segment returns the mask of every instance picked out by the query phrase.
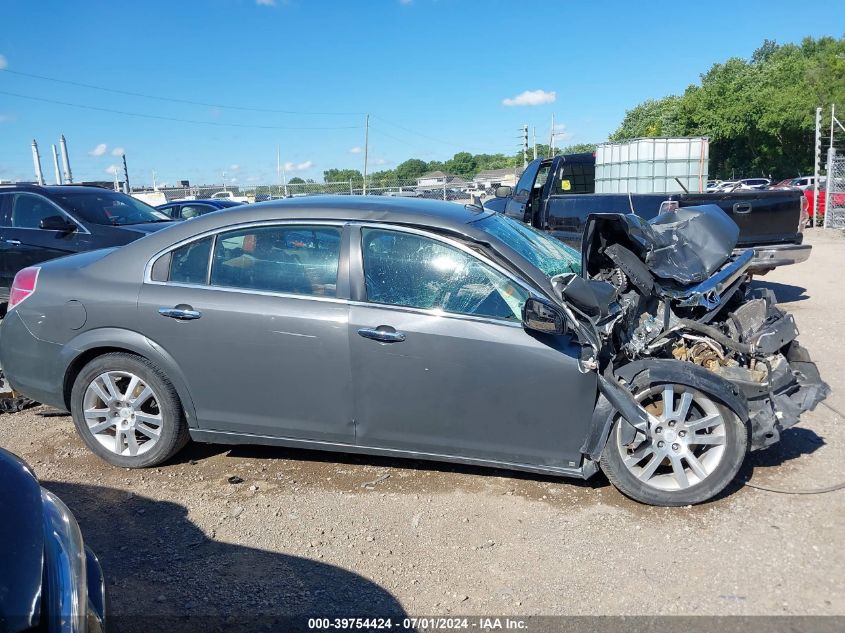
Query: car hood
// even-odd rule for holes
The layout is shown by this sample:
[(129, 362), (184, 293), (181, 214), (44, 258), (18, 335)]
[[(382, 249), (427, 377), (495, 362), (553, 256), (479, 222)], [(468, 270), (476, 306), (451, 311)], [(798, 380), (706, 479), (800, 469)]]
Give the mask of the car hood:
[(112, 227), (114, 228), (131, 233), (136, 233), (149, 234), (174, 225), (177, 222), (171, 222), (152, 222)]
[(4, 508), (4, 516), (0, 524), (0, 613), (0, 630), (12, 633), (29, 629), (38, 623), (41, 606), (41, 596), (44, 546), (43, 515), (40, 485), (27, 464), (12, 453), (0, 448), (0, 508)]

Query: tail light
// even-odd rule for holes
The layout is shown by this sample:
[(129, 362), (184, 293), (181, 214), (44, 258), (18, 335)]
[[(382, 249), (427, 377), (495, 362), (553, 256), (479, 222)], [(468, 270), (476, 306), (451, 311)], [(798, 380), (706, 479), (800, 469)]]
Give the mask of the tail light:
[(40, 267), (28, 267), (18, 272), (15, 277), (11, 288), (8, 303), (8, 309), (12, 309), (34, 293), (37, 283)]

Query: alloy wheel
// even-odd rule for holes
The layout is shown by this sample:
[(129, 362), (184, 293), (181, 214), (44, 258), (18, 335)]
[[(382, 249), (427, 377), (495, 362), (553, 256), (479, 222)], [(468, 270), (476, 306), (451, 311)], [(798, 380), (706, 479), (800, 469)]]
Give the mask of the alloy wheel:
[(638, 433), (632, 444), (623, 444), (621, 425), (616, 434), (616, 445), (625, 466), (632, 475), (648, 486), (665, 491), (684, 490), (702, 482), (713, 473), (721, 462), (725, 452), (726, 432), (725, 420), (715, 402), (703, 393), (686, 386), (668, 384), (655, 386), (637, 395), (637, 400), (650, 414), (649, 438)]
[(158, 441), (161, 434), (163, 421), (156, 392), (138, 376), (128, 371), (111, 371), (100, 374), (92, 380), (86, 389), (83, 400), (83, 413), (89, 432), (107, 450), (120, 456), (137, 456), (149, 451)]

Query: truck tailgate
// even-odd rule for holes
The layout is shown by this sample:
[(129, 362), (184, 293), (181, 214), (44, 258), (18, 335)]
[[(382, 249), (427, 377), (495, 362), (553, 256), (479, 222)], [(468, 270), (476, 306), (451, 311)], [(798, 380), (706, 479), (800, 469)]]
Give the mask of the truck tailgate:
[(681, 206), (690, 206), (702, 204), (718, 204), (736, 223), (740, 229), (738, 245), (743, 246), (800, 242), (799, 227), (803, 194), (800, 190), (741, 190), (720, 196), (712, 194), (684, 194), (677, 197)]

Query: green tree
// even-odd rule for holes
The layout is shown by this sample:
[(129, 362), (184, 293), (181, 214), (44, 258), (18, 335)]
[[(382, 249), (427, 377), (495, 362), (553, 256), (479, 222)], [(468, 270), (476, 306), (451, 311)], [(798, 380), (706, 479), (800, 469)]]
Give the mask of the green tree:
[(732, 58), (714, 65), (702, 76), (699, 84), (689, 86), (682, 95), (647, 101), (628, 111), (619, 128), (611, 136), (611, 140), (624, 140), (644, 136), (706, 136), (710, 138), (710, 174), (716, 176), (764, 176), (782, 177), (810, 173), (813, 167), (813, 141), (815, 108), (820, 106), (828, 110), (831, 103), (845, 103), (845, 38), (822, 37), (818, 39), (806, 38), (801, 43), (780, 45), (768, 39), (748, 59)]
[(445, 172), (467, 178), (471, 178), (478, 170), (476, 159), (474, 155), (468, 152), (458, 152), (444, 164)]
[(347, 182), (351, 180), (354, 183), (359, 183), (363, 181), (363, 175), (359, 170), (351, 169), (343, 169), (333, 168), (323, 171), (324, 182)]
[(305, 180), (299, 177), (294, 177), (288, 180), (288, 184), (304, 184)]
[(417, 178), (428, 171), (428, 165), (425, 161), (415, 158), (411, 158), (397, 165), (395, 169), (395, 178), (403, 180), (408, 180)]

